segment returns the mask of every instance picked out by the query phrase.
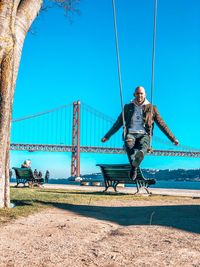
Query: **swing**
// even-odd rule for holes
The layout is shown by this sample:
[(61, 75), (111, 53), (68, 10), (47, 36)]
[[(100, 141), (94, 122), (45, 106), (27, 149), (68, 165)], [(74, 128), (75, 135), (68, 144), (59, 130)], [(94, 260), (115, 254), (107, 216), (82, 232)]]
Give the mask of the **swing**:
[[(118, 38), (117, 26), (116, 17), (115, 0), (112, 0), (112, 4), (114, 23), (115, 41), (117, 60), (118, 72), (118, 76), (120, 92), (120, 97), (122, 113), (123, 129), (123, 134), (125, 140), (126, 131), (125, 120), (124, 112), (123, 97), (122, 80), (121, 76), (120, 59), (119, 53)], [(156, 38), (156, 29), (157, 9), (157, 0), (154, 0), (154, 17), (153, 36), (152, 56), (152, 67), (151, 86), (151, 97), (150, 103), (151, 105), (150, 116), (152, 119), (153, 107), (153, 102), (154, 86), (154, 82), (155, 58)], [(147, 151), (147, 153), (151, 153), (153, 151), (152, 144), (152, 125), (151, 123), (150, 134), (150, 145)]]
[[(135, 183), (137, 188), (137, 194), (142, 187), (143, 187), (148, 194), (152, 194), (148, 190), (149, 185), (157, 183), (155, 179), (146, 179), (143, 175), (139, 166), (137, 169), (137, 175), (136, 179), (132, 180), (130, 178), (130, 164), (96, 164), (100, 167), (105, 183), (105, 192), (111, 186), (116, 192), (116, 188), (119, 183)], [(120, 61), (118, 43), (117, 25), (116, 20), (115, 2), (116, 1), (112, 0), (113, 15), (114, 21), (115, 41), (117, 58), (118, 72), (120, 95), (122, 113), (123, 131), (124, 140), (126, 135), (126, 131), (123, 100), (122, 87), (122, 83), (120, 65)], [(153, 42), (152, 71), (151, 94), (151, 108), (150, 115), (152, 119), (153, 107), (153, 100), (154, 78), (154, 69), (155, 61), (156, 29), (156, 16), (157, 4), (157, 0), (154, 0), (154, 29)], [(151, 124), (150, 135), (150, 146), (151, 148), (152, 130), (152, 126)], [(153, 149), (149, 148), (149, 152)]]

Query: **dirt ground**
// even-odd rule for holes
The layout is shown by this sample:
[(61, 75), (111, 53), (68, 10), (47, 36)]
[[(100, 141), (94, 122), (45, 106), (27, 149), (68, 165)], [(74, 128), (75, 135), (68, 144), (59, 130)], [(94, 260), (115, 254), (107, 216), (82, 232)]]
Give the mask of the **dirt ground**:
[(15, 266), (19, 267), (24, 266), (68, 266), (72, 267), (95, 266), (107, 267), (128, 266), (162, 266), (200, 267), (200, 200), (187, 198), (181, 202), (178, 200), (141, 200), (111, 201), (108, 203), (88, 203), (88, 205), (61, 205), (30, 216), (26, 218), (21, 218), (6, 225), (0, 226), (0, 266)]

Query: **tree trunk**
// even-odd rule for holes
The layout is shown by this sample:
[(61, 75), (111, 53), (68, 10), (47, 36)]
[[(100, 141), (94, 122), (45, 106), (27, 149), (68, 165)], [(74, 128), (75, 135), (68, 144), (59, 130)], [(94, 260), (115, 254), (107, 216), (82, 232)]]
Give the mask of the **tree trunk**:
[(32, 23), (40, 10), (42, 4), (42, 0), (0, 0), (0, 207), (9, 207), (10, 203), (9, 176), (10, 156), (9, 158), (10, 142), (10, 130), (12, 115), (12, 108), (15, 84), (16, 82), (21, 54), (22, 49), (25, 37)]

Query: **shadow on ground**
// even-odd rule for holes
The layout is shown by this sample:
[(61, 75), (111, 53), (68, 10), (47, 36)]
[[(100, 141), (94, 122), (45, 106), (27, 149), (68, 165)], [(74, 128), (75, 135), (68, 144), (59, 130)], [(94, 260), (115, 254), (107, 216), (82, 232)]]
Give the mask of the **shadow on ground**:
[(103, 206), (81, 205), (66, 204), (64, 203), (47, 202), (37, 201), (41, 204), (49, 205), (72, 212), (82, 216), (89, 217), (97, 219), (111, 222), (116, 223), (123, 226), (140, 225), (155, 225), (171, 227), (195, 233), (200, 233), (200, 205), (183, 205), (161, 206), (133, 206), (113, 207)]
[(59, 189), (55, 191), (55, 189), (50, 190), (44, 189), (46, 190), (40, 190), (40, 192), (48, 193), (46, 192), (48, 192), (52, 194), (65, 194), (69, 195), (67, 194), (78, 195), (89, 195), (93, 196), (91, 195), (97, 196), (95, 195), (102, 196), (107, 196), (111, 195), (112, 197), (112, 195), (121, 196), (127, 195), (128, 197), (128, 195), (133, 196), (135, 192), (131, 193), (123, 192), (107, 191), (108, 192), (98, 191), (93, 191), (89, 192), (77, 191), (73, 192), (75, 191), (63, 190), (64, 191), (60, 190), (59, 192)]

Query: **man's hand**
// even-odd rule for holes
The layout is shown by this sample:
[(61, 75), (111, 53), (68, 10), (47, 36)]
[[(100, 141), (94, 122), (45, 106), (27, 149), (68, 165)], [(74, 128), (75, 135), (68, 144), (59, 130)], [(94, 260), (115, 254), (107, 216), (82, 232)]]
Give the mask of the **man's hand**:
[(104, 137), (101, 139), (101, 142), (106, 142), (108, 139)]
[(174, 141), (174, 145), (178, 146), (179, 145), (179, 141), (177, 139)]

